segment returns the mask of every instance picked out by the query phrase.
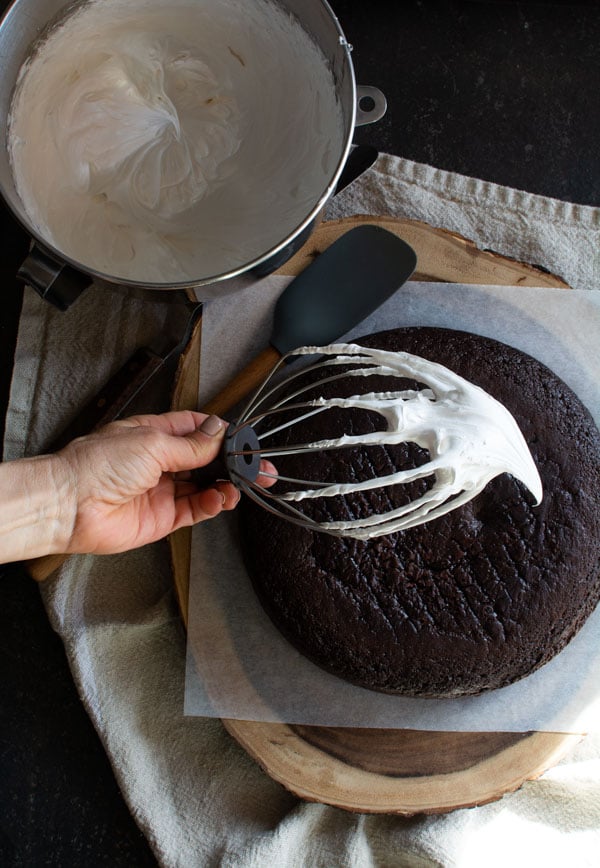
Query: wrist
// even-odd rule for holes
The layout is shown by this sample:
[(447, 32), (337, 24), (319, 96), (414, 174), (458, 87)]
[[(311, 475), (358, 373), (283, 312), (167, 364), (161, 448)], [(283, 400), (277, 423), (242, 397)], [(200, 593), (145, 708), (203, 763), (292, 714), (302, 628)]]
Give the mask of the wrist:
[(3, 501), (2, 517), (0, 521), (0, 560), (5, 562), (67, 552), (73, 528), (75, 511), (75, 489), (71, 482), (67, 466), (59, 454), (10, 461), (0, 465), (0, 495)]

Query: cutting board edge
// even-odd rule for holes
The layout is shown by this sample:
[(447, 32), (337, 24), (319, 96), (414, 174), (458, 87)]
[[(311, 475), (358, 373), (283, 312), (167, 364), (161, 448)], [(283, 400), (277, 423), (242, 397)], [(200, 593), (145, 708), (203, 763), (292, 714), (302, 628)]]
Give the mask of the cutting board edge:
[[(584, 734), (535, 732), (531, 734), (529, 769), (519, 767), (516, 777), (511, 773), (501, 780), (496, 780), (493, 793), (487, 785), (476, 792), (466, 784), (464, 772), (428, 776), (428, 797), (411, 803), (405, 798), (408, 778), (402, 778), (390, 800), (380, 805), (372, 805), (367, 801), (329, 796), (323, 766), (346, 765), (336, 757), (310, 746), (320, 761), (315, 785), (308, 786), (290, 778), (290, 767), (275, 768), (271, 761), (275, 748), (282, 739), (291, 757), (306, 749), (307, 742), (297, 737), (286, 724), (264, 724), (248, 721), (222, 721), (226, 729), (267, 774), (291, 792), (305, 800), (332, 804), (345, 810), (369, 813), (388, 813), (408, 816), (420, 813), (434, 814), (493, 802), (539, 776), (554, 765), (580, 741)], [(568, 284), (560, 277), (550, 274), (546, 269), (486, 250), (481, 250), (471, 241), (458, 234), (423, 222), (400, 218), (359, 215), (322, 223), (301, 250), (279, 270), (279, 274), (296, 275), (338, 236), (354, 226), (368, 222), (383, 226), (399, 235), (416, 249), (418, 262), (414, 279), (456, 283), (491, 283), (498, 285), (545, 286), (568, 289)], [(200, 342), (198, 331), (183, 357), (174, 394), (174, 409), (195, 408), (198, 389)], [(175, 588), (183, 621), (187, 627), (187, 596), (189, 589), (189, 548), (191, 541), (191, 529), (182, 529), (178, 541), (170, 540)], [(489, 779), (490, 763), (502, 768), (514, 768), (515, 747), (492, 753), (483, 765)], [(454, 798), (442, 799), (436, 789), (439, 777), (454, 791)], [(421, 247), (433, 239), (437, 250), (437, 258)], [(251, 743), (250, 735), (256, 732), (256, 727), (262, 728), (265, 738)], [(188, 556), (183, 558), (184, 572), (180, 568), (181, 551)], [(274, 740), (266, 739), (267, 731), (274, 735)], [(272, 726), (285, 728), (280, 730), (265, 729)], [(424, 781), (419, 781), (419, 788), (423, 790)], [(493, 271), (494, 281), (488, 280)]]

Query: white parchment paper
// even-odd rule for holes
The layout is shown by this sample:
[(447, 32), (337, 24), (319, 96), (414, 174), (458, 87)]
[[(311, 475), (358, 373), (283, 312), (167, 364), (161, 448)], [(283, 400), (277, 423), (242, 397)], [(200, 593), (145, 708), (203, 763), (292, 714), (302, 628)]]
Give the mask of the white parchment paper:
[[(548, 730), (582, 732), (600, 729), (600, 606), (565, 650), (536, 673), (511, 686), (476, 697), (436, 700), (387, 696), (350, 685), (307, 661), (278, 633), (256, 599), (242, 561), (237, 540), (235, 516), (227, 515), (193, 528), (185, 702), (185, 714), (191, 715), (319, 725), (406, 728), (423, 730), (506, 731)], [(542, 288), (480, 286), (410, 282), (346, 339), (390, 327), (425, 325), (456, 328), (496, 338), (531, 354), (550, 367), (574, 389), (600, 425), (600, 293)], [(246, 292), (243, 306), (230, 296), (208, 304), (203, 327), (200, 404), (223, 387), (240, 367), (268, 343), (274, 301), (290, 279), (272, 276)]]

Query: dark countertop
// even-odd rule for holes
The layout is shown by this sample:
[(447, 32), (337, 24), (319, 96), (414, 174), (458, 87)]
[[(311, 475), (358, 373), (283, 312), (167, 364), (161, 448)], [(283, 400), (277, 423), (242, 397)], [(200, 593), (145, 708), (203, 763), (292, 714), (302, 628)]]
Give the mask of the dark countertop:
[[(353, 54), (358, 83), (378, 85), (388, 97), (388, 114), (379, 124), (357, 130), (356, 140), (410, 159), (533, 192), (583, 204), (600, 205), (600, 110), (597, 98), (600, 78), (600, 5), (595, 2), (578, 4), (511, 2), (388, 2), (384, 0), (329, 0), (354, 48)], [(142, 866), (156, 863), (122, 800), (107, 759), (74, 688), (60, 640), (49, 627), (36, 586), (22, 574), (2, 579), (0, 615), (0, 865), (5, 866)], [(0, 401), (2, 426), (7, 402), (21, 296), (14, 274), (27, 248), (28, 238), (2, 206), (2, 254), (0, 262), (4, 298), (0, 329)]]

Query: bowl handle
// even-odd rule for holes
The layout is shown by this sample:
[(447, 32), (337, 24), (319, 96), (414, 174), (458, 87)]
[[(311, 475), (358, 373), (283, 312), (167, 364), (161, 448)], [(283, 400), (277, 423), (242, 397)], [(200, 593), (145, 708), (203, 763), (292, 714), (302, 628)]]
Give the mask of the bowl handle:
[(16, 275), (17, 279), (33, 288), (44, 299), (63, 311), (67, 309), (92, 282), (90, 277), (61, 261), (36, 243), (32, 242), (29, 253), (18, 270)]
[(372, 86), (358, 85), (356, 89), (357, 95), (357, 108), (355, 126), (360, 126), (376, 122), (384, 116), (387, 110), (387, 101), (385, 96), (379, 88)]

